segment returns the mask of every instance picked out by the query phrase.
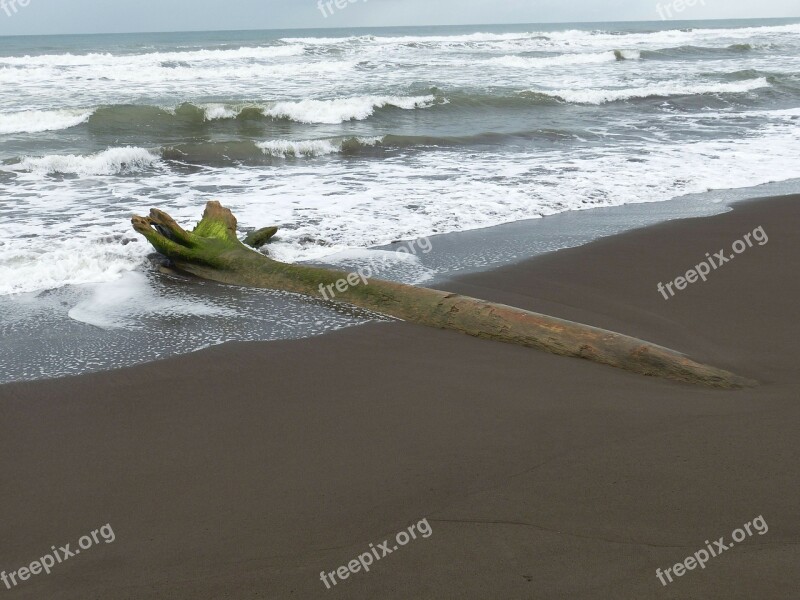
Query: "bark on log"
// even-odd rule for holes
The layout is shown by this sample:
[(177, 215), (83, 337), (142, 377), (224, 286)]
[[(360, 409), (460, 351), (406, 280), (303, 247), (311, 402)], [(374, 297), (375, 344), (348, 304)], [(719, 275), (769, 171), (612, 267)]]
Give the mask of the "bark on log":
[[(520, 309), (446, 292), (369, 278), (366, 284), (360, 282), (336, 293), (332, 301), (350, 304), (419, 324), (458, 331), (472, 336), (535, 348), (559, 355), (586, 359), (648, 376), (654, 376), (718, 388), (736, 388), (752, 386), (755, 382), (721, 369), (698, 363), (675, 351), (628, 336)], [(281, 263), (251, 249), (240, 242), (236, 233), (237, 222), (233, 214), (217, 202), (208, 202), (202, 219), (192, 232), (185, 231), (166, 213), (153, 208), (149, 217), (133, 217), (133, 228), (148, 240), (156, 250), (171, 260), (178, 269), (202, 278), (228, 284), (294, 292), (322, 299), (320, 290), (348, 277), (345, 272), (302, 265)]]

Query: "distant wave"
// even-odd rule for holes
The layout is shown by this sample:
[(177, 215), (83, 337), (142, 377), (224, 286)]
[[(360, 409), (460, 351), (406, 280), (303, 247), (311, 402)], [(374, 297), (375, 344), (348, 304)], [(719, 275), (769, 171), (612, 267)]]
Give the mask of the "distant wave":
[(712, 94), (726, 94), (743, 93), (762, 88), (770, 87), (768, 80), (762, 77), (757, 79), (731, 83), (699, 84), (658, 84), (634, 88), (616, 89), (550, 90), (546, 91), (532, 90), (533, 93), (542, 94), (571, 103), (597, 105), (613, 102), (635, 99)]
[(403, 44), (407, 45), (452, 44), (473, 44), (526, 41), (585, 43), (601, 38), (612, 37), (622, 40), (628, 38), (646, 40), (672, 37), (686, 39), (708, 37), (734, 37), (767, 34), (800, 33), (800, 23), (786, 25), (766, 25), (757, 27), (700, 29), (688, 30), (684, 29), (662, 30), (649, 32), (601, 30), (532, 31), (516, 33), (477, 33), (462, 35), (445, 35), (423, 36), (418, 35), (400, 36), (384, 36), (374, 35), (358, 36), (283, 38), (282, 41), (288, 44), (301, 44), (311, 46), (338, 45), (380, 45)]
[(531, 56), (509, 55), (487, 59), (487, 64), (524, 69), (543, 67), (551, 67), (611, 63), (618, 61), (646, 59), (668, 59), (673, 58), (684, 59), (688, 57), (717, 56), (727, 56), (736, 55), (752, 51), (754, 46), (747, 44), (733, 44), (719, 47), (695, 46), (690, 45), (662, 48), (657, 50), (619, 49), (600, 52), (571, 52), (548, 56)]
[(679, 58), (710, 56), (728, 56), (751, 52), (754, 48), (751, 44), (743, 43), (717, 47), (709, 46), (684, 45), (680, 46), (662, 48), (655, 50), (642, 50), (641, 53), (642, 58), (652, 59)]
[(6, 114), (0, 114), (0, 134), (31, 133), (69, 129), (87, 121), (94, 111), (70, 110), (56, 110), (54, 111), (24, 111)]
[(103, 175), (115, 175), (140, 171), (151, 167), (160, 160), (158, 156), (143, 148), (130, 147), (111, 148), (102, 152), (86, 156), (74, 155), (50, 155), (36, 158), (32, 157), (25, 157), (18, 164), (10, 166), (12, 170), (30, 172), (42, 175), (57, 174), (72, 174), (88, 176)]
[(132, 54), (95, 53), (81, 54), (56, 54), (28, 55), (20, 57), (0, 57), (0, 65), (60, 67), (68, 67), (88, 65), (107, 65), (123, 63), (133, 64), (186, 63), (205, 61), (258, 60), (304, 55), (305, 50), (302, 45), (277, 45), (275, 46), (260, 46), (233, 48), (187, 50), (183, 51), (155, 52)]
[(581, 53), (563, 54), (555, 56), (539, 57), (513, 56), (505, 56), (488, 59), (487, 63), (501, 66), (525, 69), (539, 67), (591, 64), (595, 64), (625, 60), (636, 60), (640, 58), (640, 52), (636, 50), (616, 50), (599, 53)]
[(353, 44), (409, 44), (416, 43), (425, 44), (446, 43), (457, 44), (500, 41), (510, 41), (534, 37), (540, 39), (548, 39), (546, 33), (503, 33), (499, 34), (478, 32), (473, 34), (459, 35), (413, 36), (377, 36), (373, 35), (359, 36), (323, 37), (283, 38), (282, 41), (288, 44), (300, 44), (317, 46), (322, 45)]

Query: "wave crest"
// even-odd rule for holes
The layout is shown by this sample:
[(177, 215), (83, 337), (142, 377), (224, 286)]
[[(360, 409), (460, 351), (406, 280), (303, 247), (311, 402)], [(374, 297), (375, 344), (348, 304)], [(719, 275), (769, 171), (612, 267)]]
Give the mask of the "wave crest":
[(77, 155), (50, 155), (42, 157), (25, 157), (16, 165), (11, 168), (16, 171), (24, 171), (42, 175), (59, 174), (72, 174), (88, 176), (101, 175), (115, 175), (141, 171), (151, 167), (158, 163), (160, 158), (146, 149), (130, 147), (113, 148), (94, 154), (85, 156)]
[(384, 138), (380, 137), (366, 138), (360, 137), (338, 140), (325, 139), (317, 140), (298, 141), (284, 140), (274, 140), (257, 143), (256, 145), (265, 155), (276, 157), (317, 157), (337, 153), (354, 154), (367, 147), (371, 147), (380, 144)]
[(505, 56), (488, 59), (487, 63), (500, 66), (525, 69), (540, 67), (553, 67), (573, 65), (611, 63), (621, 60), (635, 60), (641, 58), (638, 50), (616, 50), (599, 53), (573, 53), (554, 56), (536, 57), (514, 56)]
[(280, 102), (265, 110), (263, 114), (276, 118), (282, 118), (302, 123), (317, 124), (337, 124), (352, 120), (364, 120), (373, 115), (376, 109), (391, 107), (407, 110), (430, 107), (438, 101), (434, 95), (411, 97), (391, 97), (369, 96), (324, 100), (304, 100), (293, 102)]
[(70, 110), (55, 110), (51, 111), (33, 110), (31, 111), (24, 111), (7, 114), (0, 114), (0, 134), (33, 133), (69, 129), (87, 121), (94, 111)]
[(570, 103), (596, 105), (627, 100), (679, 96), (714, 94), (728, 94), (743, 93), (771, 86), (767, 78), (761, 78), (731, 83), (693, 84), (659, 84), (635, 88), (616, 89), (552, 90), (531, 90), (530, 93), (541, 94)]

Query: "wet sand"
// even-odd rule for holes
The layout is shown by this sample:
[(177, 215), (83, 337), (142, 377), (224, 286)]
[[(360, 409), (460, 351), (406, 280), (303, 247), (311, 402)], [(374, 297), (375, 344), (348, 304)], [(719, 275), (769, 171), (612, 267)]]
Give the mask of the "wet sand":
[[(797, 461), (800, 383), (796, 354), (800, 196), (743, 203), (724, 215), (664, 223), (449, 283), (440, 287), (611, 329), (659, 343), (762, 382), (758, 388), (731, 392), (705, 389), (634, 375), (608, 367), (402, 323), (373, 324), (306, 340), (228, 345), (156, 363), (74, 378), (0, 386), (1, 570), (13, 571), (109, 522), (117, 536), (8, 591), (0, 582), (4, 597), (41, 599), (460, 598), (791, 598), (800, 586), (800, 467)], [(770, 241), (753, 247), (667, 301), (655, 289), (761, 225)], [(655, 575), (761, 514), (769, 527), (664, 587)], [(329, 590), (319, 578), (426, 517), (434, 533), (411, 542)]]

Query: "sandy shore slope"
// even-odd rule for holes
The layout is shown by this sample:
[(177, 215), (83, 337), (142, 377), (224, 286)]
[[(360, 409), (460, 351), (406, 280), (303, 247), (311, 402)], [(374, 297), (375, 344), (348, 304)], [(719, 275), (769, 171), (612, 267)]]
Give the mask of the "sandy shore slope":
[[(757, 389), (726, 393), (641, 377), (599, 365), (400, 323), (368, 325), (309, 340), (229, 345), (165, 361), (107, 373), (0, 387), (0, 570), (13, 571), (109, 522), (117, 537), (9, 590), (0, 584), (4, 598), (89, 600), (307, 598), (487, 599), (791, 598), (800, 588), (800, 436), (800, 371), (797, 358), (800, 239), (800, 196), (744, 203), (721, 216), (665, 223), (450, 283), (449, 289), (627, 333), (684, 351), (696, 358), (763, 381)], [(412, 542), (328, 591), (319, 578), (424, 517), (430, 521), (432, 536)], [(655, 289), (761, 225), (770, 242), (751, 248), (667, 302)], [(655, 575), (762, 514), (770, 531), (751, 537), (664, 588)]]

